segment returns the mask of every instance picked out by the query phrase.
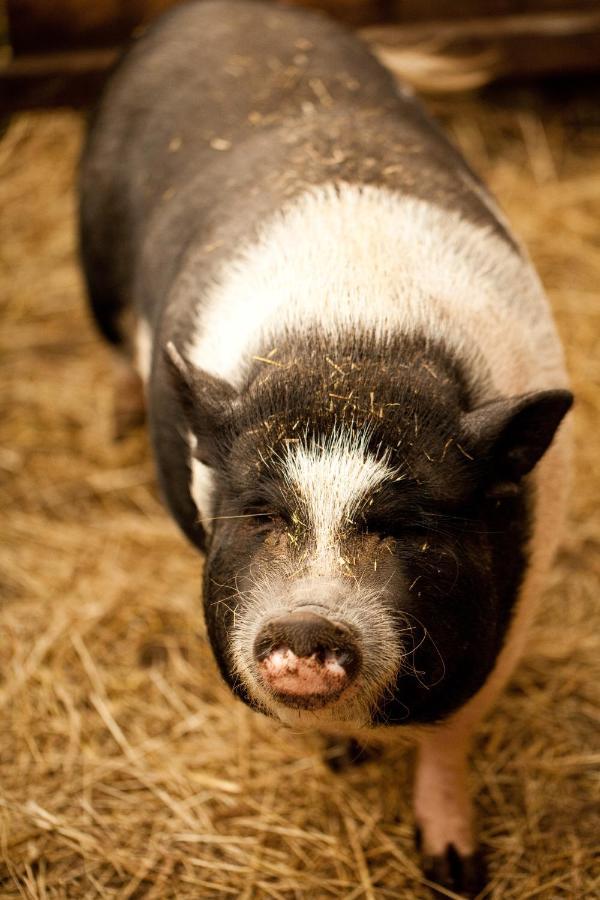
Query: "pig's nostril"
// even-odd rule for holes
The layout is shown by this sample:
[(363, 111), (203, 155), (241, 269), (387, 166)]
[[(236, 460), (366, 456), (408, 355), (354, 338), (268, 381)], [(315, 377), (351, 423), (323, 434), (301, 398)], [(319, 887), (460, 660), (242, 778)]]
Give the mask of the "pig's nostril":
[(357, 640), (348, 627), (311, 612), (302, 611), (282, 616), (265, 623), (256, 639), (254, 649), (261, 680), (283, 702), (289, 705), (311, 708), (325, 705), (338, 697), (355, 678), (360, 668), (361, 656)]
[(333, 653), (338, 664), (345, 668), (347, 668), (352, 665), (353, 661), (353, 655), (350, 650), (334, 650)]
[(280, 616), (265, 623), (256, 638), (254, 646), (255, 657), (260, 661), (276, 649), (287, 648), (299, 657), (309, 657), (314, 655), (322, 662), (326, 654), (334, 654), (342, 665), (350, 664), (357, 656), (359, 652), (356, 638), (348, 626), (332, 621), (324, 616), (310, 612), (302, 611)]

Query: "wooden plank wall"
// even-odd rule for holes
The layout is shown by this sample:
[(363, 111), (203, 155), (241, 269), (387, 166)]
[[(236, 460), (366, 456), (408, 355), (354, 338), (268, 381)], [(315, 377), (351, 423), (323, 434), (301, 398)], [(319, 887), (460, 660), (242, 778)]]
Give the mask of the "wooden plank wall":
[[(419, 88), (432, 91), (465, 89), (507, 76), (532, 76), (583, 71), (600, 71), (600, 0), (411, 0), (283, 0), (288, 3), (322, 9), (360, 31), (384, 61)], [(9, 88), (9, 96), (16, 105), (35, 105), (40, 102), (59, 102), (66, 87), (85, 90), (86, 83), (100, 82), (123, 44), (145, 23), (180, 0), (6, 0), (12, 59), (0, 72), (0, 81)]]

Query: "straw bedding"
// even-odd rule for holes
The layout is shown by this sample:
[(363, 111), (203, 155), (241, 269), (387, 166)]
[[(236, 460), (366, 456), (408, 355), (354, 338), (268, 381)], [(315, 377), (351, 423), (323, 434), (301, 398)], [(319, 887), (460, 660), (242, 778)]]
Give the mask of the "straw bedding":
[[(199, 595), (201, 564), (159, 505), (145, 433), (133, 433), (118, 445), (111, 441), (111, 359), (88, 320), (74, 246), (74, 170), (83, 124), (74, 111), (23, 113), (13, 119), (0, 144), (1, 264), (2, 289), (0, 459), (1, 579), (0, 896), (4, 898), (371, 898), (427, 898), (413, 849), (410, 798), (411, 753), (398, 748), (378, 762), (335, 776), (323, 765), (319, 740), (281, 731), (234, 700), (218, 678), (201, 622)], [(599, 462), (600, 304), (600, 117), (597, 106), (543, 103), (539, 96), (517, 93), (484, 99), (455, 97), (438, 104), (446, 124), (476, 167), (489, 181), (539, 265), (565, 339), (576, 395), (577, 466), (569, 528), (542, 613), (532, 635), (529, 653), (501, 701), (480, 731), (474, 756), (473, 783), (491, 868), (490, 897), (511, 900), (600, 897), (600, 861), (594, 856), (599, 828), (597, 799), (600, 639), (595, 612), (600, 571)]]

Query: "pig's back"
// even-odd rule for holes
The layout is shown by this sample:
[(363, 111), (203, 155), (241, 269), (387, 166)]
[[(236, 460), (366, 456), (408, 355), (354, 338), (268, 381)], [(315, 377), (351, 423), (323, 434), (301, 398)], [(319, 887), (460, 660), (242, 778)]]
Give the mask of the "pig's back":
[[(274, 5), (231, 0), (182, 4), (165, 15), (133, 44), (111, 78), (91, 126), (82, 164), (82, 227), (85, 249), (106, 267), (118, 270), (114, 283), (130, 295), (143, 243), (153, 243), (149, 258), (163, 274), (192, 235), (196, 238), (209, 231), (216, 217), (227, 215), (228, 199), (245, 188), (240, 184), (248, 178), (258, 190), (264, 168), (270, 177), (278, 178), (277, 160), (287, 136), (268, 136), (315, 111), (352, 103), (355, 108), (380, 106), (383, 96), (388, 104), (397, 101), (389, 76), (349, 34), (320, 15), (279, 9)], [(279, 204), (281, 191), (271, 188), (270, 209)], [(162, 287), (168, 285), (168, 277), (159, 279)]]
[[(497, 373), (489, 393), (512, 393), (554, 384), (562, 372), (562, 357), (545, 299), (534, 272), (485, 189), (416, 102), (398, 91), (391, 77), (350, 32), (318, 14), (235, 0), (209, 0), (174, 8), (138, 41), (115, 73), (96, 118), (84, 158), (82, 220), (85, 253), (106, 287), (107, 303), (134, 304), (153, 332), (186, 348), (198, 366), (234, 381), (243, 381), (246, 361), (281, 330), (312, 321), (334, 331), (339, 325), (425, 331), (452, 344), (463, 357), (477, 353), (484, 369)], [(283, 263), (278, 269), (272, 258), (275, 247)], [(345, 297), (345, 309), (331, 297)]]
[[(147, 315), (163, 302), (181, 258), (191, 242), (211, 244), (211, 235), (219, 229), (221, 245), (249, 239), (267, 217), (308, 187), (334, 180), (352, 183), (378, 183), (409, 194), (430, 199), (452, 210), (460, 206), (469, 219), (484, 222), (510, 242), (511, 238), (495, 216), (480, 185), (460, 157), (412, 99), (399, 93), (391, 76), (349, 32), (319, 14), (238, 0), (208, 0), (176, 7), (140, 38), (122, 61), (107, 88), (90, 133), (82, 168), (82, 228), (87, 252), (98, 269), (113, 270), (115, 291), (142, 296)], [(222, 251), (207, 260), (207, 268), (222, 264)]]

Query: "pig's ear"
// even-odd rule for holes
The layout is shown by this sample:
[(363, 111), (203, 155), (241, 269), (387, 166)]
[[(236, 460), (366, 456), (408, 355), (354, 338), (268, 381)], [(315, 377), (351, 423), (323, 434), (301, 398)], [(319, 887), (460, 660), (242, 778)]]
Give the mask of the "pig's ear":
[(548, 448), (561, 421), (573, 403), (573, 395), (567, 390), (547, 390), (489, 402), (464, 415), (462, 423), (463, 439), (478, 463), (482, 463), (487, 476), (495, 482), (515, 483), (532, 470)]
[(165, 347), (164, 356), (172, 382), (190, 429), (197, 439), (196, 457), (207, 465), (215, 465), (220, 457), (219, 444), (222, 439), (226, 421), (231, 413), (237, 393), (233, 387), (221, 379), (199, 369), (183, 358), (173, 343), (169, 342)]

